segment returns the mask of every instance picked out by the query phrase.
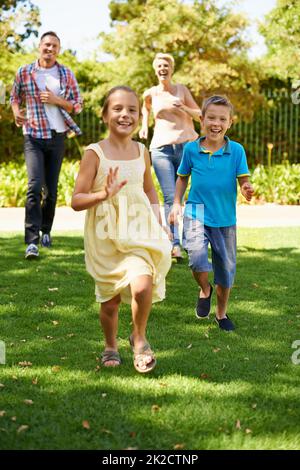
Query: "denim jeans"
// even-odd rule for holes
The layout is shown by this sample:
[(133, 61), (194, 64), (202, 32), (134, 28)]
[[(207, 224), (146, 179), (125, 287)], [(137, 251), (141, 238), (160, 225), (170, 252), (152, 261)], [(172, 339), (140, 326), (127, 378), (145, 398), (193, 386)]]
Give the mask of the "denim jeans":
[[(225, 227), (211, 227), (204, 225), (202, 221), (190, 218), (185, 216), (183, 224), (183, 246), (188, 254), (189, 260), (189, 266), (195, 273), (214, 271), (214, 283), (225, 288), (231, 288), (233, 284), (236, 270), (236, 225)], [(211, 248), (212, 266), (208, 259), (208, 246), (210, 244)]]
[(39, 232), (50, 233), (53, 222), (57, 197), (57, 188), (59, 175), (63, 158), (65, 133), (60, 134), (53, 134), (52, 139), (39, 139), (33, 138), (29, 135), (24, 135), (24, 152), (28, 177), (28, 187), (25, 208), (25, 244), (33, 243), (38, 244), (40, 235)]
[(169, 213), (173, 204), (175, 193), (175, 189), (177, 177), (177, 172), (182, 158), (183, 150), (185, 143), (181, 143), (179, 144), (174, 144), (166, 145), (151, 150), (151, 155), (153, 167), (158, 180), (161, 187), (164, 199), (164, 207), (166, 222), (173, 235), (172, 245), (175, 246), (180, 244), (180, 240), (178, 228), (178, 225), (169, 226), (167, 222)]

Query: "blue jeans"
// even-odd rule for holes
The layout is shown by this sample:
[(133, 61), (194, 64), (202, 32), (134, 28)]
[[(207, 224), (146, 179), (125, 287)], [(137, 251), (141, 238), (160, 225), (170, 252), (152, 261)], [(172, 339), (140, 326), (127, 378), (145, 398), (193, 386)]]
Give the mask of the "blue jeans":
[[(189, 259), (189, 266), (193, 272), (214, 272), (214, 283), (228, 289), (233, 285), (236, 269), (236, 225), (225, 227), (211, 227), (204, 225), (202, 221), (190, 218), (185, 216), (183, 224), (183, 248), (187, 251)], [(211, 246), (212, 264), (208, 261), (208, 243)]]
[(39, 232), (50, 233), (53, 222), (57, 197), (57, 188), (59, 175), (63, 158), (65, 134), (54, 134), (51, 139), (39, 139), (33, 138), (29, 135), (24, 135), (24, 151), (28, 177), (28, 187), (25, 208), (25, 244), (33, 243), (38, 244), (39, 240)]
[(169, 226), (167, 221), (173, 202), (175, 194), (175, 189), (177, 177), (177, 172), (182, 158), (183, 150), (185, 143), (178, 144), (173, 144), (167, 145), (157, 148), (151, 150), (151, 155), (153, 167), (158, 180), (161, 187), (164, 199), (164, 207), (166, 222), (173, 235), (173, 239), (172, 242), (173, 246), (180, 245), (180, 240), (178, 228), (178, 225)]

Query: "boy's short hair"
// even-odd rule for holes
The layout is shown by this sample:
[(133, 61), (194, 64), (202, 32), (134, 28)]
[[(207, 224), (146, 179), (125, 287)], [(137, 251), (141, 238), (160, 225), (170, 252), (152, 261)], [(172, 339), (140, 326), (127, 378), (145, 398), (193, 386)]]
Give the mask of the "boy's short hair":
[(229, 108), (230, 112), (230, 117), (233, 117), (234, 109), (232, 104), (228, 98), (224, 95), (214, 95), (204, 100), (202, 107), (202, 116), (204, 116), (206, 112), (209, 105), (221, 105), (226, 107)]
[(173, 71), (174, 69), (175, 63), (174, 59), (172, 55), (167, 53), (157, 53), (153, 61), (152, 65), (155, 70), (155, 67), (158, 60), (164, 60), (168, 61)]
[(44, 37), (48, 36), (52, 36), (56, 38), (59, 42), (60, 44), (60, 39), (57, 34), (53, 31), (48, 31), (44, 33), (43, 33), (40, 39), (40, 43), (42, 41)]

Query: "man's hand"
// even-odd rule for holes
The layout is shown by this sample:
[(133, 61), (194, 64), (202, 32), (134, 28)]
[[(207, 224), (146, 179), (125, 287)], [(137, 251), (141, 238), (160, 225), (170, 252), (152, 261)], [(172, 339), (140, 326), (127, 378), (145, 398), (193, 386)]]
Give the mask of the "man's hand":
[(123, 186), (127, 184), (127, 180), (124, 180), (121, 182), (118, 181), (118, 175), (119, 167), (116, 167), (114, 171), (111, 167), (109, 170), (109, 173), (107, 177), (107, 181), (104, 190), (106, 193), (106, 200), (112, 197), (120, 191)]
[(24, 109), (17, 109), (19, 110), (15, 110), (14, 113), (15, 123), (17, 127), (20, 127), (24, 125), (27, 119), (26, 116), (26, 110)]
[(176, 225), (179, 223), (177, 218), (182, 216), (182, 211), (181, 204), (175, 203), (174, 203), (168, 217), (168, 223), (171, 225)]
[(243, 196), (244, 196), (247, 201), (251, 201), (252, 197), (254, 193), (254, 190), (252, 184), (248, 182), (245, 182), (241, 187), (241, 192)]
[(41, 91), (40, 94), (40, 98), (42, 103), (53, 104), (51, 105), (56, 105), (58, 104), (57, 100), (57, 96), (50, 90), (46, 87), (46, 91)]

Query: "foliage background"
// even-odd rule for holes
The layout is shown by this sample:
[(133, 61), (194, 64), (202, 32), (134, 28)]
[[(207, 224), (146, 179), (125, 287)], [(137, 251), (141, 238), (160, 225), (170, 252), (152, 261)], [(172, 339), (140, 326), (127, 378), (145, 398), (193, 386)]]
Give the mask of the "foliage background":
[[(101, 34), (103, 51), (113, 59), (102, 63), (95, 60), (79, 61), (73, 51), (67, 50), (61, 54), (60, 61), (71, 68), (75, 73), (85, 100), (84, 112), (75, 118), (83, 131), (82, 137), (67, 142), (66, 159), (78, 162), (86, 144), (104, 137), (106, 131), (101, 118), (101, 108), (105, 94), (114, 85), (124, 83), (130, 85), (141, 95), (146, 88), (156, 83), (152, 62), (155, 52), (162, 51), (173, 53), (176, 63), (174, 80), (188, 85), (200, 106), (204, 97), (214, 93), (226, 93), (233, 102), (236, 110), (235, 125), (230, 132), (230, 137), (239, 141), (245, 146), (250, 166), (267, 163), (267, 143), (273, 143), (272, 162), (279, 164), (288, 161), (296, 164), (299, 160), (300, 136), (298, 131), (300, 123), (299, 107), (300, 97), (300, 85), (297, 81), (300, 74), (299, 48), (300, 26), (300, 5), (298, 1), (278, 0), (276, 6), (261, 24), (260, 29), (265, 38), (268, 49), (266, 56), (259, 59), (249, 59), (249, 43), (246, 32), (249, 21), (245, 16), (235, 13), (234, 2), (228, 1), (224, 7), (217, 6), (216, 0), (199, 0), (184, 2), (177, 0), (115, 0), (110, 2), (111, 19), (113, 28), (110, 34)], [(40, 24), (38, 10), (34, 5), (34, 1), (20, 0), (0, 0), (0, 75), (2, 83), (6, 90), (6, 104), (0, 106), (0, 163), (23, 162), (23, 139), (21, 130), (16, 128), (8, 102), (9, 94), (17, 68), (36, 59), (38, 53), (25, 49), (23, 40), (31, 35), (37, 35)]]

